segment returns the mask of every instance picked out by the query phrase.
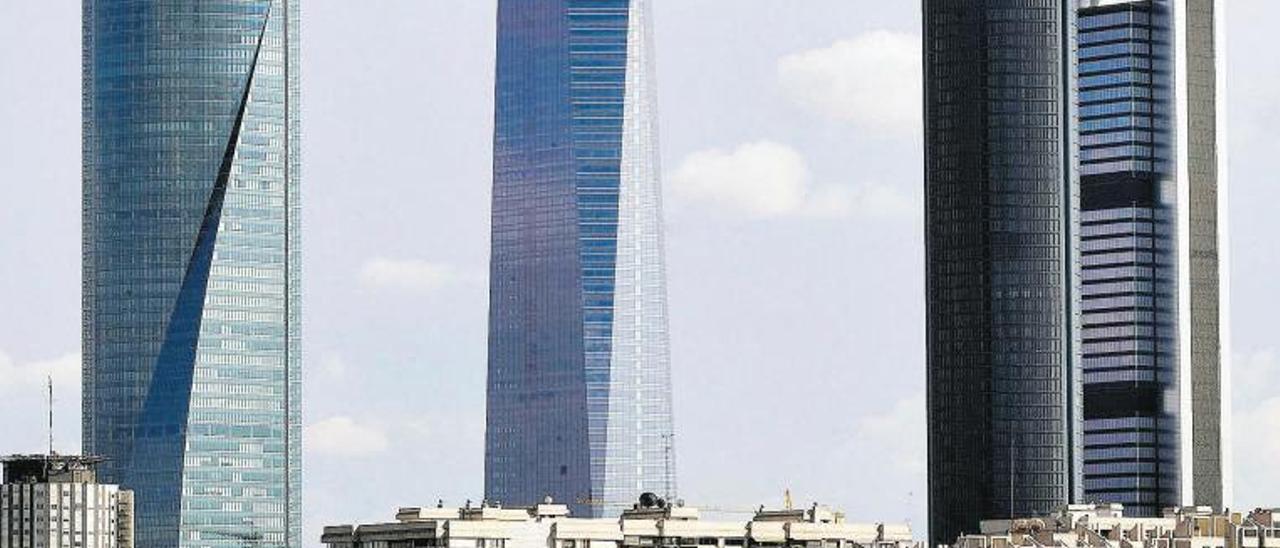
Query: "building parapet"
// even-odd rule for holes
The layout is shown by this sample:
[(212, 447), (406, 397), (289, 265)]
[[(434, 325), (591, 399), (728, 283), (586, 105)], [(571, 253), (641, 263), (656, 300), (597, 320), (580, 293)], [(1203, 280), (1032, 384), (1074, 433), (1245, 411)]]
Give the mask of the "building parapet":
[(1168, 509), (1162, 517), (1125, 517), (1121, 505), (1072, 505), (1064, 507), (1052, 516), (982, 521), (979, 533), (963, 535), (956, 540), (951, 548), (1052, 548), (1065, 547), (1088, 548), (1280, 548), (1280, 510), (1255, 510), (1247, 514), (1236, 512), (1218, 513), (1207, 507), (1189, 507)]
[(134, 501), (132, 492), (122, 489), (118, 485), (98, 483), (95, 468), (103, 459), (95, 457), (50, 454), (46, 455), (18, 455), (0, 458), (3, 468), (3, 481), (0, 485), (0, 547), (21, 546), (75, 546), (79, 548), (133, 548), (135, 542)]
[(434, 508), (409, 507), (400, 509), (393, 523), (325, 527), (320, 541), (330, 548), (381, 548), (401, 546), (456, 548), (638, 548), (647, 547), (718, 548), (752, 547), (793, 548), (919, 548), (907, 524), (847, 523), (843, 514), (819, 505), (800, 510), (758, 510), (750, 520), (702, 520), (699, 509), (682, 505), (637, 505), (617, 518), (574, 518), (566, 506), (547, 501), (536, 506), (507, 508), (488, 505), (476, 507), (448, 508), (441, 504)]

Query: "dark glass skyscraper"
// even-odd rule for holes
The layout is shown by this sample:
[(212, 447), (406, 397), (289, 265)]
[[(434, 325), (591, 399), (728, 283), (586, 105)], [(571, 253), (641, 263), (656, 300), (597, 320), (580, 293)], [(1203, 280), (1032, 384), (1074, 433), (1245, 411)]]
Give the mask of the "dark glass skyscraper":
[(1226, 505), (1230, 498), (1227, 412), (1222, 403), (1227, 379), (1224, 168), (1221, 0), (925, 0), (930, 514), (931, 542), (949, 542), (984, 519), (1041, 515), (1066, 502), (1122, 502), (1131, 515), (1155, 515), (1170, 505)]
[(509, 504), (534, 503), (549, 495), (574, 505), (575, 514), (614, 514), (645, 491), (674, 496), (675, 487), (670, 376), (650, 14), (648, 0), (499, 0), (498, 15), (485, 491), (488, 500)]
[(298, 0), (157, 0), (142, 2), (87, 0), (83, 1), (84, 119), (83, 243), (84, 451), (108, 458), (101, 471), (105, 479), (137, 491), (137, 543), (151, 547), (239, 547), (251, 541), (280, 546), (300, 545), (300, 429), (299, 262)]
[(1220, 56), (1215, 17), (1222, 10), (1211, 0), (1082, 0), (1079, 15), (1079, 70), (1082, 192), (1083, 350), (1085, 389), (1085, 495), (1088, 502), (1123, 503), (1129, 515), (1157, 516), (1167, 507), (1194, 504), (1222, 507), (1229, 496), (1224, 454), (1223, 355), (1225, 336), (1220, 310), (1226, 299), (1220, 282), (1225, 261), (1219, 259), (1220, 167), (1218, 76)]
[(1180, 506), (1180, 431), (1176, 237), (1176, 205), (1172, 167), (1172, 39), (1167, 5), (1141, 1), (1082, 7), (1079, 14), (1080, 115), (1082, 192), (1083, 352), (1085, 383), (1085, 496), (1088, 501), (1124, 503), (1127, 516), (1157, 516), (1167, 507)]
[(1079, 288), (1078, 251), (1073, 233), (1079, 211), (1075, 126), (1075, 0), (924, 0), (925, 134), (929, 512), (930, 544), (951, 543), (961, 532), (976, 532), (981, 519), (1044, 514), (1081, 497), (1082, 393), (1078, 348), (1079, 318), (1075, 308)]

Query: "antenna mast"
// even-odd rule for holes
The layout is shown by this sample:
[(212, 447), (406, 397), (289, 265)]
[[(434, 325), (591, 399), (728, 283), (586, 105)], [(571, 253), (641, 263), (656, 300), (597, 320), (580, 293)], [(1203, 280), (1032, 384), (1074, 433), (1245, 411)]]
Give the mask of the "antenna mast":
[(674, 481), (674, 477), (672, 471), (672, 445), (674, 433), (669, 433), (662, 436), (665, 443), (664, 451), (665, 475), (664, 487), (666, 492), (665, 495), (668, 501), (672, 501), (676, 494), (673, 487)]
[(48, 404), (48, 456), (54, 456), (54, 401), (52, 375), (47, 376)]

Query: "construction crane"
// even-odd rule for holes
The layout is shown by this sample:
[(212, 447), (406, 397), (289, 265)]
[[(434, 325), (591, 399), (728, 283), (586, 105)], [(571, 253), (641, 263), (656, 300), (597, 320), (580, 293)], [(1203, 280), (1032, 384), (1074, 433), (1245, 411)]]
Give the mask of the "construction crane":
[(250, 524), (251, 528), (249, 532), (245, 532), (224, 530), (214, 530), (210, 529), (202, 530), (196, 530), (201, 536), (208, 535), (218, 538), (238, 540), (243, 543), (244, 548), (262, 548), (264, 535)]
[[(765, 510), (763, 505), (755, 509), (708, 506), (697, 506), (698, 510), (716, 513), (737, 514), (755, 514)], [(586, 496), (577, 498), (577, 504), (589, 506), (599, 506), (626, 507), (633, 505), (637, 501), (611, 501), (596, 499)], [(795, 509), (791, 488), (785, 488), (783, 495), (783, 508), (789, 512)], [(656, 499), (659, 508), (671, 503), (662, 499)], [(653, 493), (645, 493), (640, 500), (643, 506), (647, 497)], [(675, 506), (683, 506), (683, 500), (674, 501)]]

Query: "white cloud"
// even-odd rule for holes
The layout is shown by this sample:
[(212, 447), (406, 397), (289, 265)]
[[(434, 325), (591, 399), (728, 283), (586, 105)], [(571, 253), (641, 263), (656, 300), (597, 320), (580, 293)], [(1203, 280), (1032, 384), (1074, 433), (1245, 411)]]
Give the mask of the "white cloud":
[(44, 394), (40, 389), (51, 377), (55, 386), (55, 398), (61, 390), (72, 389), (78, 394), (81, 375), (81, 357), (79, 353), (69, 353), (53, 360), (19, 364), (0, 350), (0, 394), (13, 394), (19, 392), (35, 391)]
[(362, 267), (360, 273), (360, 280), (365, 286), (397, 289), (423, 293), (432, 292), (459, 280), (460, 276), (453, 266), (419, 260), (396, 260), (385, 258), (375, 258), (366, 262)]
[(329, 355), (320, 360), (319, 364), (318, 371), (324, 379), (337, 382), (345, 381), (347, 377), (347, 373), (349, 369), (346, 363), (341, 357), (334, 355)]
[(704, 203), (756, 219), (796, 216), (829, 218), (860, 217), (883, 218), (909, 216), (916, 209), (911, 199), (890, 187), (882, 185), (849, 186), (845, 185), (817, 185), (813, 183), (806, 159), (792, 147), (771, 141), (758, 141), (741, 145), (732, 150), (712, 149), (692, 153), (685, 158), (670, 178), (673, 191), (677, 196), (689, 202)]
[(922, 121), (921, 39), (918, 35), (880, 30), (836, 42), (828, 47), (791, 54), (780, 59), (777, 70), (779, 81), (786, 95), (797, 104), (816, 113), (872, 130), (893, 133), (915, 135), (921, 131)]
[(808, 190), (810, 175), (806, 161), (797, 151), (785, 145), (767, 141), (743, 144), (732, 151), (717, 149), (695, 152), (686, 157), (671, 178), (677, 193), (693, 201), (706, 201), (756, 217), (769, 217), (783, 215), (799, 210), (804, 204)]
[(814, 188), (805, 206), (804, 213), (811, 216), (829, 218), (845, 218), (850, 217), (888, 219), (911, 217), (921, 212), (914, 199), (887, 185), (870, 184), (855, 187), (838, 185), (819, 186)]
[(1233, 397), (1236, 401), (1246, 405), (1252, 405), (1280, 391), (1280, 358), (1273, 349), (1261, 349), (1249, 353), (1238, 355), (1232, 363), (1230, 372)]
[(899, 401), (886, 413), (864, 417), (858, 421), (856, 430), (863, 450), (882, 452), (889, 467), (898, 472), (907, 480), (923, 477), (926, 471), (925, 453), (926, 449), (925, 431), (926, 427), (925, 410), (926, 403), (924, 394), (920, 393)]
[(1248, 406), (1237, 405), (1233, 420), (1233, 455), (1235, 460), (1234, 481), (1234, 502), (1237, 507), (1252, 508), (1275, 504), (1276, 485), (1280, 485), (1280, 471), (1275, 466), (1280, 460), (1280, 396), (1266, 399)]
[(1261, 349), (1237, 357), (1232, 364), (1232, 434), (1234, 465), (1235, 506), (1250, 508), (1274, 504), (1275, 485), (1280, 485), (1280, 471), (1274, 464), (1280, 461), (1280, 394), (1280, 360), (1273, 349)]
[[(823, 472), (818, 476), (822, 478), (844, 475), (863, 493), (876, 493), (876, 502), (867, 504), (857, 495), (843, 503), (851, 515), (860, 515), (868, 518), (898, 520), (918, 524), (925, 523), (927, 482), (926, 429), (925, 397), (923, 392), (901, 392), (877, 394), (878, 408), (860, 409), (849, 414), (850, 425), (833, 427), (839, 440), (829, 450), (815, 451), (824, 457), (811, 465)], [(815, 447), (823, 442), (815, 441)]]
[(306, 428), (305, 435), (306, 450), (311, 454), (342, 457), (369, 457), (384, 453), (390, 446), (388, 437), (382, 429), (374, 425), (361, 423), (350, 417), (344, 416), (336, 416), (321, 421)]

